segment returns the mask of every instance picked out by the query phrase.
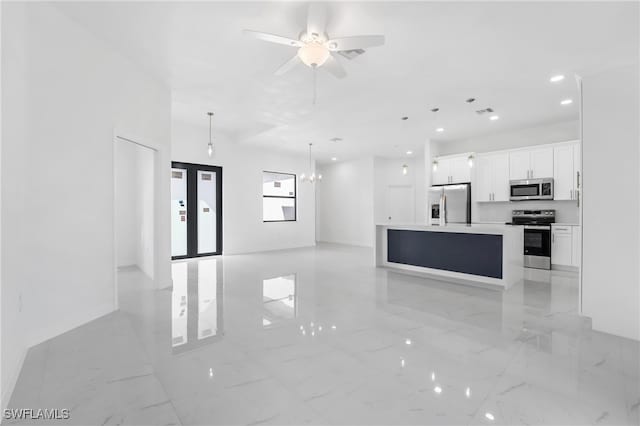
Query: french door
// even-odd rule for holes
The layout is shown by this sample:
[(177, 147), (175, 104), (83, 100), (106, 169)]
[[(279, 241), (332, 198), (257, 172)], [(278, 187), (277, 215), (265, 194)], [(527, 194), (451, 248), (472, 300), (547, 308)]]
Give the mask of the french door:
[(176, 162), (172, 162), (171, 179), (171, 207), (172, 259), (179, 259), (222, 254), (222, 167)]

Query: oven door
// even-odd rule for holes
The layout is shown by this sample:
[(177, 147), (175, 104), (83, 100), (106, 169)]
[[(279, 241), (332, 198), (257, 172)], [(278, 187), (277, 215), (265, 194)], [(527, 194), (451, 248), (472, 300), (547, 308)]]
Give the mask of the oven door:
[(551, 226), (544, 226), (526, 225), (524, 228), (524, 256), (534, 256), (551, 257)]

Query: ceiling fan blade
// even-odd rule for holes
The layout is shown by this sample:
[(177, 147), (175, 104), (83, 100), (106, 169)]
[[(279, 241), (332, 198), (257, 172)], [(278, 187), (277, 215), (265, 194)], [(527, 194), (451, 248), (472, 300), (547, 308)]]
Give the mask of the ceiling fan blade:
[(330, 55), (328, 59), (325, 62), (320, 68), (325, 70), (337, 78), (343, 78), (347, 76), (345, 69), (339, 61), (334, 55)]
[(383, 45), (385, 41), (385, 35), (363, 35), (361, 36), (355, 36), (331, 39), (325, 43), (325, 44), (330, 51), (340, 51), (360, 49)]
[(295, 55), (281, 66), (281, 67), (276, 70), (275, 73), (276, 76), (280, 76), (291, 70), (294, 67), (301, 62), (301, 61), (298, 56), (299, 55)]
[(319, 37), (323, 37), (326, 32), (327, 12), (327, 8), (326, 4), (322, 3), (310, 3), (308, 7), (307, 22), (307, 35), (316, 35)]
[(280, 44), (296, 47), (302, 47), (304, 43), (298, 40), (272, 34), (250, 30), (245, 30), (242, 31), (246, 35), (251, 36), (260, 40)]

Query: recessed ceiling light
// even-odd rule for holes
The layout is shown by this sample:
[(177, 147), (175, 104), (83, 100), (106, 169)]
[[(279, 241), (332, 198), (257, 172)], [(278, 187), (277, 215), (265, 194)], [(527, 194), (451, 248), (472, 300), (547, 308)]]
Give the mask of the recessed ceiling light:
[(492, 121), (498, 120), (499, 118), (499, 116), (497, 115), (493, 115), (488, 118)]
[(573, 103), (572, 99), (565, 99), (560, 102), (562, 106), (563, 105), (568, 105)]
[(444, 128), (440, 128), (442, 127), (438, 128), (437, 127), (436, 132), (444, 132)]
[(414, 153), (410, 150), (409, 150), (405, 153), (408, 155), (412, 155)]
[(331, 160), (333, 161), (337, 161), (337, 158), (336, 157), (332, 157)]
[(564, 75), (555, 75), (550, 78), (550, 82), (554, 83), (562, 81), (565, 77)]
[(342, 138), (338, 137), (333, 137), (335, 138), (331, 138), (330, 141), (335, 142), (339, 142), (343, 140)]

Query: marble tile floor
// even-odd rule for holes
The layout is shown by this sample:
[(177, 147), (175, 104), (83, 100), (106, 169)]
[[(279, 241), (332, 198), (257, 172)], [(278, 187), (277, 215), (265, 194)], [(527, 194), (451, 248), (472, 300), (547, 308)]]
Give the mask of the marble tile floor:
[(366, 424), (477, 425), (553, 424), (639, 425), (640, 421), (640, 347), (635, 342), (592, 331), (588, 319), (577, 316), (578, 290), (577, 273), (527, 270), (525, 280), (506, 292), (457, 285), (373, 268), (370, 249), (324, 244), (311, 248), (173, 262), (173, 289), (156, 290), (137, 268), (120, 272), (120, 310), (30, 349), (8, 408), (71, 408), (71, 419), (56, 423), (92, 425), (191, 424), (233, 425), (300, 424), (362, 425)]

